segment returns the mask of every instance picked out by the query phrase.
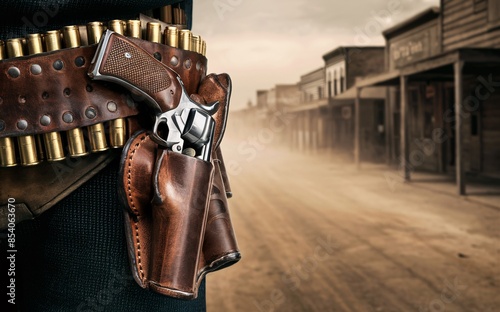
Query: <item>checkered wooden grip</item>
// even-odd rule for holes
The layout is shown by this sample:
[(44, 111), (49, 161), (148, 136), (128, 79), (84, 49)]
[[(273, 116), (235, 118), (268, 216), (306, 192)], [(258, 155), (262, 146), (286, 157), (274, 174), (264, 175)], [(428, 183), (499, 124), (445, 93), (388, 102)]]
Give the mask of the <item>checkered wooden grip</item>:
[(103, 75), (114, 77), (127, 82), (140, 89), (150, 95), (160, 92), (170, 87), (172, 80), (167, 67), (144, 50), (122, 37), (116, 36), (112, 36), (108, 45), (107, 54), (103, 59), (100, 70)]

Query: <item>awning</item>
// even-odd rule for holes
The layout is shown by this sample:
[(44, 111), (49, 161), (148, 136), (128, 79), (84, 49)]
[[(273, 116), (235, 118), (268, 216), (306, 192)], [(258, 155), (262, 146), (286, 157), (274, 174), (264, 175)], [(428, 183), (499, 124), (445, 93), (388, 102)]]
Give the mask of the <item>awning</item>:
[(465, 65), (464, 68), (464, 74), (474, 74), (483, 71), (491, 71), (493, 68), (498, 69), (500, 66), (500, 49), (482, 48), (463, 48), (444, 53), (406, 66), (398, 70), (394, 70), (380, 74), (376, 76), (368, 77), (357, 82), (357, 87), (363, 88), (377, 86), (399, 86), (401, 76), (406, 76), (413, 80), (453, 80), (453, 64), (459, 61), (463, 61)]
[[(386, 96), (386, 87), (367, 87), (361, 89), (360, 98), (362, 100), (385, 100)], [(354, 101), (356, 98), (356, 90), (357, 86), (355, 86), (342, 93), (333, 98), (332, 100), (335, 104), (336, 101)]]
[(315, 102), (308, 104), (291, 107), (286, 108), (286, 111), (291, 113), (295, 112), (299, 112), (312, 110), (316, 110), (327, 106), (327, 102), (325, 98), (324, 100), (315, 101)]
[(398, 85), (399, 83), (399, 78), (401, 74), (399, 70), (395, 70), (387, 72), (375, 76), (367, 77), (357, 82), (357, 86), (359, 87), (376, 86), (389, 86)]

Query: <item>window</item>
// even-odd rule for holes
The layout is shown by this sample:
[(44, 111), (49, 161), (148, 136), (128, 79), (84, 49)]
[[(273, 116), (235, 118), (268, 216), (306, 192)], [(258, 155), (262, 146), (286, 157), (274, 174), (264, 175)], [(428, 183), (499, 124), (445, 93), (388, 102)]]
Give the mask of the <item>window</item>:
[(491, 27), (499, 27), (500, 25), (500, 1), (496, 0), (488, 0), (488, 20)]
[(345, 85), (344, 73), (343, 68), (340, 73), (340, 92), (342, 93), (344, 91)]
[(331, 78), (331, 74), (330, 72), (328, 73), (327, 86), (328, 98), (331, 98), (332, 96), (332, 91), (331, 82), (332, 84)]
[(318, 88), (318, 99), (322, 99), (323, 97), (323, 89), (320, 85)]
[(336, 96), (338, 94), (337, 89), (337, 78), (336, 71), (334, 71), (334, 76), (333, 74), (334, 78), (333, 82), (334, 88), (334, 96)]
[(471, 136), (478, 136), (480, 131), (479, 126), (479, 116), (477, 112), (474, 112), (471, 116)]

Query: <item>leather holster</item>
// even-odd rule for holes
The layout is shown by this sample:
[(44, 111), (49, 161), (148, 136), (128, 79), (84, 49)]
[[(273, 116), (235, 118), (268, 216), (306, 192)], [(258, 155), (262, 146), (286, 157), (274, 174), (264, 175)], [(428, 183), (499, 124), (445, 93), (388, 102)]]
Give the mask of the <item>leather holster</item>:
[(144, 131), (138, 132), (130, 138), (122, 153), (119, 190), (123, 204), (126, 208), (125, 216), (127, 241), (132, 271), (136, 281), (140, 286), (168, 296), (184, 299), (196, 299), (198, 287), (206, 274), (229, 266), (239, 261), (241, 257), (232, 226), (227, 203), (227, 195), (230, 189), (219, 145), (223, 136), (227, 118), (230, 92), (230, 80), (228, 75), (208, 75), (201, 84), (197, 93), (190, 96), (196, 101), (201, 104), (219, 101), (219, 110), (213, 115), (216, 125), (211, 158), (209, 162), (163, 149), (153, 142), (149, 133)]
[(232, 226), (227, 204), (226, 189), (223, 183), (220, 161), (214, 151), (212, 162), (205, 162), (195, 158), (159, 149), (147, 132), (139, 132), (131, 138), (122, 156), (121, 197), (127, 210), (125, 213), (126, 233), (132, 271), (136, 281), (141, 287), (150, 289), (163, 294), (184, 299), (196, 298), (198, 288), (205, 274), (224, 268), (238, 262), (241, 257)]

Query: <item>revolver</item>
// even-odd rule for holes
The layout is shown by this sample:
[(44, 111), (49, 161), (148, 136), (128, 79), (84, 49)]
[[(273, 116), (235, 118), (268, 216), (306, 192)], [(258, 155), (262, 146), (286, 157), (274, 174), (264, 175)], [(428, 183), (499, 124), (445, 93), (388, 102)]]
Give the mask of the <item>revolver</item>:
[(133, 94), (141, 97), (155, 113), (155, 120), (151, 137), (157, 144), (178, 153), (182, 153), (209, 161), (214, 135), (215, 122), (212, 116), (218, 109), (218, 102), (202, 106), (192, 100), (187, 94), (183, 83), (179, 75), (172, 69), (162, 63), (140, 47), (125, 37), (110, 30), (107, 30), (100, 41), (89, 69), (88, 74), (92, 79), (113, 82), (125, 88)]

